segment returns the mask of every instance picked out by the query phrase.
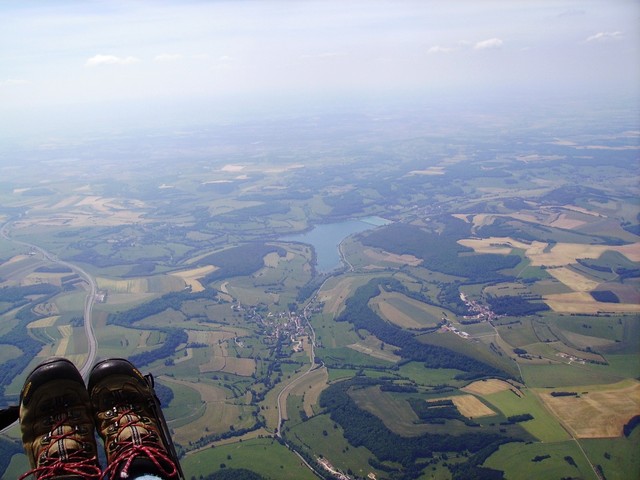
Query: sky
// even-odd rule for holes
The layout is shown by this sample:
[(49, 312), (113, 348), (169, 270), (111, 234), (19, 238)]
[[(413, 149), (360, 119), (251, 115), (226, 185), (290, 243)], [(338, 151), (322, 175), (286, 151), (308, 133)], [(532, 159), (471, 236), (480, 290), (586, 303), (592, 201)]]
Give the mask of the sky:
[(591, 101), (613, 98), (637, 103), (640, 96), (640, 3), (636, 0), (429, 0), (410, 1), (360, 0), (285, 1), (255, 0), (206, 1), (138, 0), (117, 1), (0, 0), (0, 129), (6, 135), (43, 134), (57, 130), (135, 124), (151, 126), (238, 116), (262, 109), (302, 109), (354, 101), (443, 98), (548, 101), (569, 96)]

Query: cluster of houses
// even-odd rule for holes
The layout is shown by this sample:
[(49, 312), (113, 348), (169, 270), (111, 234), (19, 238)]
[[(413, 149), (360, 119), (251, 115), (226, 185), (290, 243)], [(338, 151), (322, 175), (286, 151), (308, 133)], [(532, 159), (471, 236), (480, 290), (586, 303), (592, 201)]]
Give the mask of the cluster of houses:
[(460, 298), (465, 304), (470, 312), (474, 313), (471, 315), (466, 315), (463, 317), (466, 321), (475, 323), (476, 322), (488, 321), (490, 322), (500, 317), (499, 315), (492, 311), (489, 306), (478, 301), (467, 298), (464, 293), (460, 293)]
[(235, 312), (243, 313), (246, 319), (255, 322), (263, 327), (266, 338), (275, 341), (285, 336), (289, 337), (293, 345), (293, 351), (298, 352), (303, 350), (303, 345), (299, 338), (307, 333), (305, 329), (306, 321), (303, 315), (297, 312), (264, 312), (262, 307), (245, 306), (239, 303), (232, 304), (232, 310)]

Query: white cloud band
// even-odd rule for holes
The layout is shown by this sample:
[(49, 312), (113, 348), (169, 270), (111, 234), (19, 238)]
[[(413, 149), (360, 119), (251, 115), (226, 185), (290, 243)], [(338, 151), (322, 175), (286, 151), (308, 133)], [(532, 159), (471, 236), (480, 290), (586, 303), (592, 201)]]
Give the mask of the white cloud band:
[(497, 38), (493, 38), (481, 41), (480, 41), (475, 44), (473, 48), (476, 50), (480, 50), (489, 49), (499, 48), (503, 45), (503, 41), (501, 39)]
[(133, 64), (139, 62), (138, 58), (131, 56), (124, 57), (120, 57), (113, 55), (105, 55), (99, 54), (90, 58), (85, 62), (85, 66), (90, 67), (94, 67), (104, 65), (124, 65)]

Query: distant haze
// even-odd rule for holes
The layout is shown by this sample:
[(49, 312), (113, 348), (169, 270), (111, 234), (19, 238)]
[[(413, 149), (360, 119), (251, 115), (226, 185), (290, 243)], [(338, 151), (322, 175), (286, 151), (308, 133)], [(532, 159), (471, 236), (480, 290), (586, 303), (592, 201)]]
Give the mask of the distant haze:
[(137, 1), (100, 1), (82, 2), (52, 1), (0, 1), (0, 137), (21, 137), (139, 126), (175, 126), (240, 117), (260, 112), (300, 112), (353, 102), (359, 104), (456, 98), (463, 102), (498, 99), (535, 104), (571, 96), (587, 103), (615, 99), (637, 104), (640, 94), (640, 2), (634, 0), (430, 1)]

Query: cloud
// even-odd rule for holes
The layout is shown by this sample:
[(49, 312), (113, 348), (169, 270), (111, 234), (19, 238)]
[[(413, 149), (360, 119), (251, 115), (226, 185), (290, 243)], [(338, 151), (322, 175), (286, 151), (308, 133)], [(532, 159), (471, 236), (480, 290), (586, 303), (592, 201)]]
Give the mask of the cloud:
[(623, 32), (619, 31), (615, 31), (613, 32), (600, 32), (588, 37), (584, 42), (603, 42), (620, 39), (623, 35)]
[(182, 59), (182, 55), (178, 54), (174, 54), (164, 53), (155, 56), (154, 61), (159, 62), (171, 62), (176, 61)]
[(503, 45), (503, 41), (497, 37), (477, 42), (473, 47), (474, 50), (478, 50), (491, 49), (499, 48)]
[(138, 58), (131, 56), (124, 57), (120, 57), (113, 55), (105, 55), (99, 54), (90, 58), (85, 62), (85, 66), (90, 67), (105, 65), (124, 65), (133, 64), (139, 62)]
[(445, 47), (437, 45), (429, 48), (427, 52), (428, 54), (432, 54), (447, 53), (454, 51), (455, 49), (451, 47)]

